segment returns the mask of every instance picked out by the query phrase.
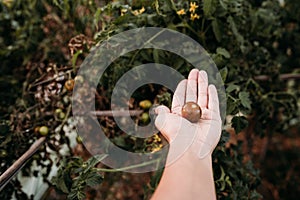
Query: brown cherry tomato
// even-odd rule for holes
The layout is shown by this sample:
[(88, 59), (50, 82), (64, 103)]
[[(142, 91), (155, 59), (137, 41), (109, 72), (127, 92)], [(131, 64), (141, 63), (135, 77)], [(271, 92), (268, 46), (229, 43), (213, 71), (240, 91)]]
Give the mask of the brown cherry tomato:
[(188, 120), (193, 123), (195, 123), (199, 121), (201, 117), (202, 113), (202, 111), (198, 104), (197, 104), (193, 102), (187, 102), (182, 108), (182, 117), (186, 118)]

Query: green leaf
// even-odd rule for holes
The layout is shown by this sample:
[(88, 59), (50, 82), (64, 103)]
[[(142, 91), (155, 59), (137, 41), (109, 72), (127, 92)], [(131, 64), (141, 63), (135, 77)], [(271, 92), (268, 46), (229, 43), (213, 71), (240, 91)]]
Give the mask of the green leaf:
[(65, 193), (69, 193), (70, 191), (69, 187), (70, 188), (72, 184), (71, 176), (70, 178), (69, 174), (69, 170), (59, 168), (57, 175), (53, 177), (51, 181), (53, 185), (54, 185), (60, 190)]
[(226, 87), (226, 92), (229, 93), (231, 93), (233, 91), (241, 89), (240, 88), (240, 86), (233, 84), (229, 84), (227, 88)]
[(229, 68), (225, 67), (221, 69), (220, 72), (221, 77), (224, 82), (225, 82), (226, 79), (228, 74), (228, 69)]
[(85, 193), (81, 190), (72, 190), (71, 193), (66, 197), (70, 200), (81, 200), (85, 198)]
[(227, 11), (228, 7), (226, 3), (226, 0), (219, 0), (219, 3), (222, 8)]
[(230, 58), (230, 53), (224, 48), (219, 47), (216, 49), (216, 53), (223, 56), (228, 59)]
[(60, 8), (62, 11), (63, 9), (62, 5), (61, 7), (61, 2), (58, 2), (58, 0), (52, 0), (52, 3), (56, 6)]
[(185, 63), (183, 59), (178, 59), (180, 58), (176, 59), (176, 61), (174, 63), (174, 69), (179, 70), (181, 67), (182, 69), (182, 65), (183, 67)]
[(233, 98), (228, 98), (227, 102), (226, 113), (229, 114), (233, 115), (237, 113), (238, 112), (236, 100), (231, 99)]
[(234, 20), (232, 16), (230, 16), (227, 18), (227, 22), (228, 22), (231, 29), (237, 40), (240, 44), (243, 44), (244, 42), (244, 38), (239, 32), (236, 25)]
[(157, 49), (153, 49), (153, 58), (155, 63), (159, 63), (159, 59), (160, 61), (159, 56), (160, 58), (158, 50)]
[(79, 55), (80, 55), (84, 52), (81, 50), (80, 50), (76, 52), (73, 56), (71, 60), (72, 62), (72, 67), (75, 68), (77, 59)]
[(97, 164), (102, 160), (108, 156), (106, 154), (102, 154), (100, 155), (96, 155), (90, 158), (86, 161), (87, 167), (84, 171), (84, 173), (85, 173), (95, 166)]
[(215, 37), (219, 43), (221, 41), (222, 35), (220, 30), (219, 23), (217, 19), (214, 19), (212, 22), (212, 27)]
[(224, 170), (222, 166), (220, 166), (221, 171), (221, 175), (219, 179), (216, 181), (224, 181), (225, 175), (226, 175)]
[(231, 121), (232, 125), (232, 126), (235, 130), (236, 133), (239, 133), (248, 126), (248, 119), (247, 121), (246, 117), (242, 116), (234, 116)]
[(85, 181), (86, 181), (86, 184), (90, 186), (95, 186), (101, 184), (103, 179), (101, 175), (96, 172), (91, 172), (93, 173), (89, 173)]
[(239, 98), (241, 103), (245, 108), (250, 109), (251, 109), (251, 101), (249, 97), (249, 92), (246, 92), (244, 91), (239, 93)]
[(203, 0), (203, 7), (204, 15), (207, 17), (211, 17), (212, 15), (215, 11), (216, 6), (214, 2), (214, 0)]
[(154, 4), (155, 8), (156, 11), (158, 15), (166, 17), (166, 15), (162, 14), (160, 10), (159, 0), (155, 0)]
[(232, 187), (232, 183), (229, 176), (226, 176), (225, 180), (228, 186), (229, 185), (231, 187)]
[(224, 170), (222, 166), (220, 166), (221, 172), (220, 178), (217, 180), (216, 179), (216, 183), (220, 185), (220, 189), (218, 190), (223, 191), (224, 190), (226, 186), (225, 177), (226, 175)]
[(72, 157), (67, 159), (66, 159), (62, 165), (61, 166), (64, 170), (64, 168), (68, 170), (72, 170), (71, 169), (80, 167), (83, 163), (83, 159), (80, 157)]

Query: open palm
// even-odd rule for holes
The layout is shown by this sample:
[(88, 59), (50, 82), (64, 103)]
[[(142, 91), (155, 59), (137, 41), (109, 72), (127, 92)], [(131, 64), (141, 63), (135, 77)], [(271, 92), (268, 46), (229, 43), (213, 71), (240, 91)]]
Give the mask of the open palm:
[[(167, 139), (170, 145), (169, 155), (174, 160), (187, 151), (195, 154), (200, 159), (201, 159), (212, 153), (220, 138), (222, 121), (220, 116), (218, 95), (215, 85), (208, 85), (208, 78), (206, 72), (193, 69), (190, 73), (187, 79), (184, 80), (179, 83), (174, 94), (173, 98), (171, 112), (166, 106), (160, 106), (156, 108), (156, 112), (158, 115), (155, 121), (155, 124), (160, 131)], [(197, 123), (192, 123), (184, 118), (182, 116), (181, 110), (186, 102), (193, 102), (198, 104), (203, 112), (201, 118)]]

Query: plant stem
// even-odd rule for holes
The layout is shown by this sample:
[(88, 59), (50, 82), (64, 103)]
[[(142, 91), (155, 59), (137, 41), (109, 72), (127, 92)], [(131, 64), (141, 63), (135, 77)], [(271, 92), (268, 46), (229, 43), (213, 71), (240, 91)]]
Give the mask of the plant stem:
[(141, 167), (149, 165), (160, 161), (160, 159), (157, 159), (153, 160), (146, 162), (138, 164), (125, 167), (114, 169), (97, 168), (96, 167), (96, 171), (105, 172), (116, 172), (123, 171), (127, 170)]

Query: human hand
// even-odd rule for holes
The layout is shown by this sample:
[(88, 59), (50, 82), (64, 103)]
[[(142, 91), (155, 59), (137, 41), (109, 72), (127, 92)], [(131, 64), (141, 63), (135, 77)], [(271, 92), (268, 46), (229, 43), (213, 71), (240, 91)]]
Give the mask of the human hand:
[[(168, 157), (171, 157), (171, 161), (179, 157), (183, 152), (188, 151), (195, 155), (200, 159), (202, 159), (211, 154), (220, 139), (222, 121), (220, 116), (218, 95), (215, 85), (208, 85), (208, 79), (206, 71), (200, 71), (197, 69), (193, 69), (190, 73), (187, 80), (184, 80), (179, 83), (175, 91), (173, 98), (171, 111), (166, 106), (160, 106), (155, 109), (157, 116), (155, 124), (158, 129), (167, 139), (170, 145), (169, 153)], [(192, 123), (183, 117), (181, 112), (183, 105), (188, 102), (193, 102), (199, 105), (202, 111), (202, 115), (199, 121), (195, 123)]]

